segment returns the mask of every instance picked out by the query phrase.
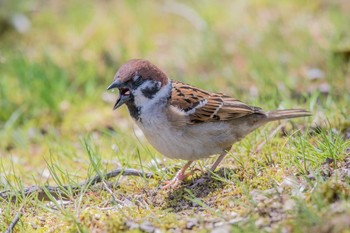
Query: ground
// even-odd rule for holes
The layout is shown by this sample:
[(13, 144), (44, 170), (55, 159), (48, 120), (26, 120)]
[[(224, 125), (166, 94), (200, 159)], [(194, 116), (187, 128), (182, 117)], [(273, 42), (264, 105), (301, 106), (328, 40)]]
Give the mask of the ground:
[[(4, 233), (18, 213), (22, 213), (14, 232), (209, 232), (350, 232), (350, 74), (349, 70), (350, 46), (350, 2), (341, 0), (289, 1), (264, 0), (208, 1), (86, 1), (71, 0), (66, 1), (15, 0), (0, 4), (0, 193), (12, 193), (12, 198), (0, 198), (0, 231)], [(172, 177), (185, 161), (167, 159), (152, 148), (129, 116), (126, 108), (111, 111), (118, 94), (106, 90), (119, 66), (130, 58), (145, 58), (162, 68), (171, 78), (212, 91), (222, 92), (264, 109), (303, 108), (310, 110), (313, 115), (307, 118), (270, 123), (234, 145), (232, 150), (214, 174), (208, 171), (215, 158), (199, 161), (191, 168), (198, 170), (176, 190), (165, 191), (161, 189), (161, 183)], [(116, 168), (131, 168), (154, 174), (152, 178), (132, 176), (118, 176), (93, 185), (84, 185), (78, 190), (71, 188), (97, 174), (102, 175)], [(61, 197), (46, 193), (45, 201), (36, 192), (28, 196), (20, 194), (25, 188), (33, 185), (62, 187)]]

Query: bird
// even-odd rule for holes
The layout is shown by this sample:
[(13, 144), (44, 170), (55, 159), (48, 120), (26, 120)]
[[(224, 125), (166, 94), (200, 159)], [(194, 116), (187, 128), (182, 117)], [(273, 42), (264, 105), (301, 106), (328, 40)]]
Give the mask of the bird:
[(215, 155), (219, 155), (209, 170), (214, 171), (228, 153), (235, 142), (239, 141), (253, 131), (269, 122), (284, 119), (311, 116), (310, 112), (303, 109), (292, 109), (265, 111), (261, 108), (248, 105), (237, 99), (221, 93), (214, 93), (169, 78), (166, 73), (146, 59), (132, 59), (121, 65), (115, 75), (113, 81), (106, 90), (119, 89), (119, 96), (112, 110), (114, 110), (125, 104), (131, 116), (142, 131), (150, 144), (159, 152), (168, 158), (186, 160), (187, 162), (176, 174), (173, 179), (164, 182), (163, 189), (175, 189), (192, 172), (186, 173), (186, 171), (194, 161), (211, 157)]

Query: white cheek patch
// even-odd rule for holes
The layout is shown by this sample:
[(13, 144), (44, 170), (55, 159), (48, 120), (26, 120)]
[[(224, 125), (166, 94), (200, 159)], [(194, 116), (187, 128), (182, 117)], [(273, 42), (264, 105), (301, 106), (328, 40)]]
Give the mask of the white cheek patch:
[(149, 102), (158, 95), (158, 94), (161, 90), (160, 85), (161, 87), (161, 83), (157, 81), (150, 80), (146, 80), (143, 84), (138, 87), (137, 89), (133, 90), (133, 94), (135, 99), (135, 102), (136, 106), (143, 106)]
[[(135, 105), (142, 108), (142, 111), (146, 111), (149, 109), (163, 106), (164, 103), (166, 103), (168, 98), (171, 93), (172, 84), (170, 82), (164, 86), (160, 88), (161, 84), (160, 82), (155, 83), (154, 81), (146, 81), (146, 82), (133, 92), (134, 97)], [(151, 96), (145, 96), (145, 90), (147, 89), (151, 89), (153, 88), (157, 88), (157, 91), (153, 94), (152, 98), (148, 98)]]
[(137, 106), (141, 106), (146, 102), (148, 101), (148, 98), (145, 97), (142, 92), (142, 89), (150, 85), (148, 81), (146, 81), (136, 89), (132, 91), (132, 93), (134, 97), (135, 105)]

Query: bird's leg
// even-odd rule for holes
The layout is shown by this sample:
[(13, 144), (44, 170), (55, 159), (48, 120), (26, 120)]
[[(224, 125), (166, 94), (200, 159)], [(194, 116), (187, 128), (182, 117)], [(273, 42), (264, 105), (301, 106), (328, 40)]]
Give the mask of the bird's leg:
[[(228, 151), (232, 148), (230, 147), (224, 150), (223, 151), (219, 156), (215, 162), (212, 166), (210, 170), (212, 171), (210, 172), (214, 172), (217, 167), (223, 159), (226, 155), (227, 155)], [(205, 182), (207, 178), (208, 177), (204, 176), (203, 177), (195, 181), (191, 186), (192, 188), (197, 186)]]
[(173, 179), (164, 182), (164, 187), (163, 185), (162, 189), (176, 188), (181, 182), (184, 179), (193, 173), (194, 172), (190, 172), (186, 174), (185, 173), (186, 169), (191, 165), (193, 161), (188, 161), (177, 173)]
[(223, 159), (227, 154), (228, 152), (231, 148), (230, 146), (229, 148), (225, 149), (219, 156), (215, 162), (212, 166), (210, 170), (213, 172), (214, 172), (216, 168)]

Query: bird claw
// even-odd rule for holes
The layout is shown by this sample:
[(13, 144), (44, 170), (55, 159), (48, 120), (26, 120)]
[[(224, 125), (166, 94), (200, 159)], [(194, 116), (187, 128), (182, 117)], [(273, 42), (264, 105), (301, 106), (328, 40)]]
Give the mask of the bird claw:
[(172, 179), (164, 182), (162, 188), (163, 190), (174, 189), (178, 187), (182, 180), (180, 180), (177, 176), (177, 175)]
[(194, 172), (198, 170), (199, 169), (194, 169), (186, 174), (181, 170), (177, 173), (173, 179), (163, 182), (163, 184), (162, 189), (165, 190), (170, 189), (174, 189), (178, 187), (183, 180), (189, 176), (193, 175)]

